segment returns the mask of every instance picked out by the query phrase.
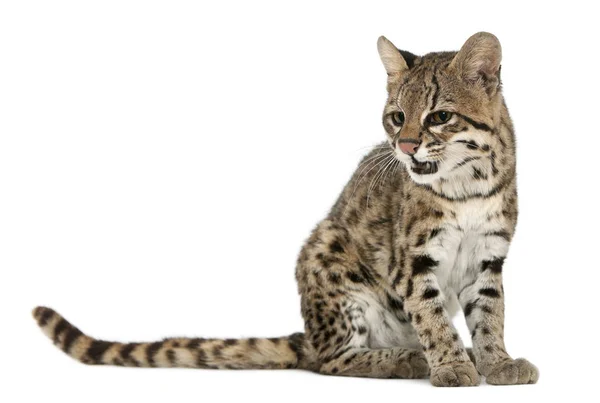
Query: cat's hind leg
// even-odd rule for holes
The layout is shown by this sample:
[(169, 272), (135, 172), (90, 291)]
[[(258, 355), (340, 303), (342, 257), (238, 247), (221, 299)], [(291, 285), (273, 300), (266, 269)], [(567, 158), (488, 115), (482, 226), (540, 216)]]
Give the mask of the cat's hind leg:
[(316, 252), (317, 258), (306, 265), (300, 264), (297, 271), (302, 299), (302, 311), (305, 322), (305, 348), (315, 364), (312, 369), (322, 374), (360, 377), (383, 378), (426, 378), (429, 374), (428, 363), (408, 320), (401, 316), (401, 302), (390, 298), (382, 289), (374, 273), (368, 268), (339, 253), (333, 255), (323, 250)]
[(308, 314), (308, 318), (312, 318), (314, 324), (307, 326), (307, 341), (317, 357), (317, 371), (323, 374), (346, 376), (378, 378), (426, 378), (429, 374), (429, 367), (423, 352), (420, 348), (412, 348), (415, 344), (414, 340), (402, 340), (401, 337), (407, 333), (398, 329), (398, 323), (389, 323), (392, 319), (381, 314), (381, 306), (373, 307), (373, 301), (366, 307), (362, 299), (353, 299), (352, 295), (341, 294), (340, 298), (335, 301), (327, 302), (318, 299), (313, 305), (317, 311), (314, 315)]

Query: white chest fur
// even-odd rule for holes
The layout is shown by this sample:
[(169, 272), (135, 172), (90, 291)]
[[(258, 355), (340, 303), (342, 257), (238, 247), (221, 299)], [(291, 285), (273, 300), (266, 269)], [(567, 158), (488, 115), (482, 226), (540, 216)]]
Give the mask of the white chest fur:
[(465, 287), (474, 281), (482, 261), (505, 256), (508, 251), (509, 244), (505, 237), (494, 235), (502, 231), (506, 227), (500, 212), (502, 208), (502, 197), (493, 197), (488, 199), (474, 199), (452, 206), (453, 215), (447, 219), (441, 227), (442, 231), (426, 245), (425, 252), (439, 263), (435, 271), (437, 279), (446, 299), (448, 312), (452, 314), (457, 312), (459, 306), (456, 296)]

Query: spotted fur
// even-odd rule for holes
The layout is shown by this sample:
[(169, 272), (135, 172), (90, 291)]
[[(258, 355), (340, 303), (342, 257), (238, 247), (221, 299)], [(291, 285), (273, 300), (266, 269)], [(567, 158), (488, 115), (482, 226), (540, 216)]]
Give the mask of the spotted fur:
[[(459, 52), (430, 53), (421, 57), (399, 50), (382, 36), (378, 43), (379, 53), (388, 74), (388, 97), (382, 120), (388, 138), (365, 157), (326, 218), (317, 225), (299, 255), (296, 272), (306, 332), (275, 339), (171, 339), (150, 343), (121, 343), (101, 341), (88, 337), (51, 309), (38, 306), (33, 313), (43, 331), (65, 352), (83, 363), (149, 367), (189, 367), (222, 369), (269, 368), (302, 368), (330, 375), (388, 378), (429, 378), (434, 386), (477, 386), (483, 374), (491, 384), (536, 383), (539, 371), (525, 359), (512, 360), (503, 342), (504, 312), (502, 270), (517, 221), (517, 196), (515, 176), (515, 142), (512, 124), (501, 93), (500, 69), (501, 49), (497, 38), (488, 33), (478, 33), (468, 39)], [(462, 308), (474, 343), (472, 351), (466, 350), (450, 320)], [(441, 110), (450, 115), (442, 124), (434, 123), (430, 117)]]

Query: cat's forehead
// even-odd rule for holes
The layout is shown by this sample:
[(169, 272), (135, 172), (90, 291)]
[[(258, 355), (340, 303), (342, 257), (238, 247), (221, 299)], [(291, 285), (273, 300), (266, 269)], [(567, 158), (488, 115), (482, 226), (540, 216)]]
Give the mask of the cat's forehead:
[(482, 99), (472, 89), (467, 87), (449, 67), (457, 52), (440, 52), (438, 53), (431, 53), (416, 59), (414, 64), (401, 79), (390, 86), (389, 100), (388, 104), (402, 109), (406, 112), (420, 113), (425, 110), (449, 107), (466, 108), (472, 111), (478, 110), (486, 100)]
[(415, 58), (413, 65), (397, 82), (393, 83), (389, 96), (397, 97), (400, 91), (409, 94), (414, 94), (423, 91), (427, 91), (430, 86), (434, 83), (439, 86), (441, 81), (446, 81), (447, 74), (446, 73), (455, 52), (445, 52), (441, 53), (432, 53), (419, 57)]

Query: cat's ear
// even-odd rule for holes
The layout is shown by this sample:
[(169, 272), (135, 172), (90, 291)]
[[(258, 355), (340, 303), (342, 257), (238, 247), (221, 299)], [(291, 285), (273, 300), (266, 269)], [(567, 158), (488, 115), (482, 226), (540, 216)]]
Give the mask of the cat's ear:
[(498, 86), (499, 82), (499, 76), (502, 53), (500, 42), (495, 35), (485, 32), (479, 32), (470, 37), (465, 43), (452, 61), (449, 67), (454, 70), (466, 81), (472, 83), (480, 82), (490, 89)]
[(378, 51), (382, 62), (390, 79), (401, 76), (399, 75), (408, 70), (408, 66), (400, 51), (396, 47), (393, 43), (383, 36), (378, 39), (377, 45)]

